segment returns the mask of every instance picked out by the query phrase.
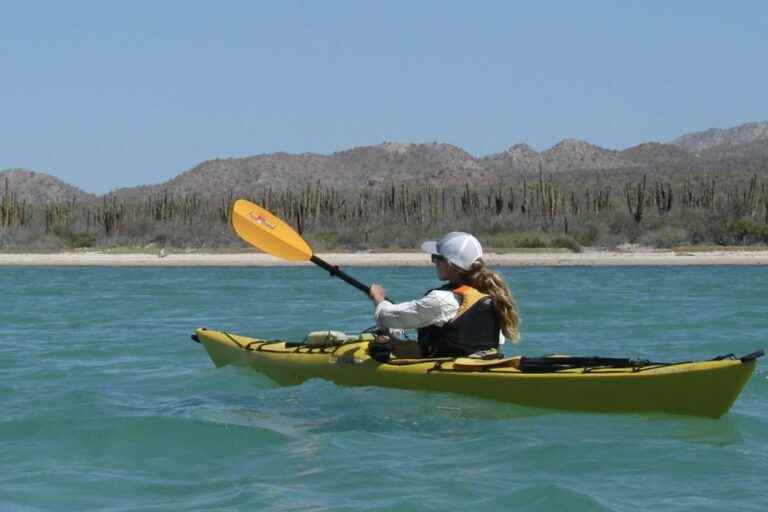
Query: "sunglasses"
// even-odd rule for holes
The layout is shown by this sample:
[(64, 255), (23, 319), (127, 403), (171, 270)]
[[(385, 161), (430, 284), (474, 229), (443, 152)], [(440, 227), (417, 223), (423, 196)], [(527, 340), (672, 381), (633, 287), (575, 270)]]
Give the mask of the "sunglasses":
[(444, 257), (440, 255), (432, 254), (431, 257), (431, 261), (432, 263), (436, 263), (440, 261), (445, 261), (445, 257)]

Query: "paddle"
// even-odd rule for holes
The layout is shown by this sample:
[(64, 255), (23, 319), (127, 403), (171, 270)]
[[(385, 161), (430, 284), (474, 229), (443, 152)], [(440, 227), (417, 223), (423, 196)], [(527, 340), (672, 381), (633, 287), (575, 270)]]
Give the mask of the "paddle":
[(251, 245), (269, 254), (282, 259), (292, 261), (309, 261), (319, 266), (334, 276), (339, 278), (363, 292), (369, 295), (370, 287), (360, 282), (343, 272), (336, 266), (330, 264), (314, 255), (307, 242), (286, 223), (267, 210), (253, 203), (243, 199), (239, 199), (234, 202), (232, 213), (232, 225), (237, 235)]

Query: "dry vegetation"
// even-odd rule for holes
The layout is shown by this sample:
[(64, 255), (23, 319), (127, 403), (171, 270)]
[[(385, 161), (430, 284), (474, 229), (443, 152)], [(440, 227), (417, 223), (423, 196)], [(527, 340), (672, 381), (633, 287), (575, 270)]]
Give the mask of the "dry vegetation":
[[(299, 190), (268, 190), (245, 196), (290, 222), (316, 249), (415, 248), (419, 241), (454, 229), (475, 232), (490, 248), (562, 247), (577, 251), (584, 246), (614, 247), (627, 242), (663, 248), (696, 244), (737, 245), (768, 244), (768, 178), (735, 174), (727, 176), (695, 174), (669, 177), (645, 175), (575, 177), (552, 176), (524, 177), (494, 186), (439, 187), (427, 185), (400, 185), (355, 191), (341, 191), (314, 183)], [(0, 248), (8, 250), (46, 251), (82, 247), (115, 247), (155, 245), (184, 248), (230, 248), (243, 247), (229, 229), (229, 209), (236, 194), (221, 196), (153, 194), (141, 200), (119, 200), (111, 196), (94, 201), (72, 201), (40, 204), (17, 199), (6, 180), (0, 199)]]

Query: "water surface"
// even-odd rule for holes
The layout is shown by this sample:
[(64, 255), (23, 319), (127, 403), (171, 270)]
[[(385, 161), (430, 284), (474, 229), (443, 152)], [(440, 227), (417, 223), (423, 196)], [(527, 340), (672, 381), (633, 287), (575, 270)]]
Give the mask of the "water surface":
[[(314, 268), (0, 268), (2, 291), (0, 361), (0, 510), (461, 510), (470, 507), (524, 510), (767, 510), (764, 482), (768, 471), (768, 377), (764, 361), (729, 414), (719, 420), (657, 415), (602, 415), (543, 411), (453, 395), (372, 388), (343, 388), (317, 379), (296, 387), (277, 387), (258, 374), (234, 368), (214, 369), (203, 349), (188, 338), (198, 325), (271, 338), (301, 339), (309, 330), (332, 328), (354, 333), (370, 325), (371, 305), (360, 292)], [(768, 345), (768, 277), (761, 267), (501, 268), (520, 304), (524, 341), (506, 352), (539, 355), (553, 352), (675, 360), (707, 358), (732, 352), (740, 355)], [(436, 285), (432, 268), (350, 268), (362, 282), (382, 281), (392, 297), (406, 300)]]

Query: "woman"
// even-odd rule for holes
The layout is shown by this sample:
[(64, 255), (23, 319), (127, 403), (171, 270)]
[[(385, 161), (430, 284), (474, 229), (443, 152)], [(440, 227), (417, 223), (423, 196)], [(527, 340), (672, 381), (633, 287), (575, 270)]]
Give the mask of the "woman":
[(384, 288), (375, 282), (371, 287), (370, 296), (375, 305), (374, 316), (379, 327), (393, 329), (418, 329), (418, 342), (393, 339), (385, 336), (379, 338), (376, 353), (387, 349), (402, 357), (457, 357), (497, 348), (505, 336), (513, 340), (519, 339), (518, 328), (519, 319), (516, 304), (504, 280), (497, 274), (487, 269), (482, 259), (482, 247), (475, 237), (467, 233), (451, 232), (438, 242), (430, 241), (422, 244), (422, 249), (431, 255), (439, 279), (448, 283), (441, 287), (431, 290), (420, 299), (397, 304), (393, 304), (387, 300)]

